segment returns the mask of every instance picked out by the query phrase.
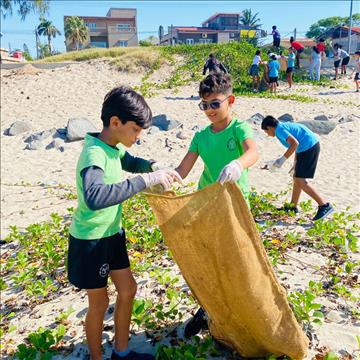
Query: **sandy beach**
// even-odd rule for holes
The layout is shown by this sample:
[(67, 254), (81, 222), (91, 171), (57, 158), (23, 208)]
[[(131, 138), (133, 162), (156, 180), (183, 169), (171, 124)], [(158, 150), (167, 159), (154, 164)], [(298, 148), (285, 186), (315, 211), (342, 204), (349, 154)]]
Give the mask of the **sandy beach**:
[[(24, 141), (29, 135), (46, 130), (65, 128), (70, 118), (87, 118), (101, 131), (100, 110), (104, 95), (113, 87), (121, 84), (140, 86), (142, 74), (121, 73), (114, 69), (104, 59), (89, 62), (69, 65), (59, 68), (42, 70), (37, 74), (16, 75), (13, 70), (1, 70), (1, 239), (5, 238), (10, 231), (10, 226), (15, 225), (21, 230), (30, 224), (48, 220), (51, 213), (67, 214), (67, 208), (76, 206), (76, 200), (66, 198), (67, 189), (73, 189), (75, 185), (75, 167), (82, 145), (82, 141), (63, 143), (63, 151), (45, 148), (52, 139), (45, 139), (43, 148), (36, 150), (26, 150)], [(340, 123), (327, 135), (320, 135), (321, 153), (314, 183), (326, 199), (333, 203), (337, 211), (342, 211), (349, 207), (352, 214), (360, 210), (360, 106), (360, 94), (355, 92), (353, 82), (348, 77), (339, 80), (334, 88), (295, 84), (292, 93), (312, 97), (318, 101), (308, 103), (273, 98), (247, 97), (237, 97), (233, 109), (236, 116), (242, 120), (247, 120), (256, 113), (278, 117), (286, 113), (292, 115), (295, 121), (313, 120), (315, 116), (326, 115), (329, 120), (338, 123), (340, 119), (347, 117), (353, 121)], [(196, 130), (207, 125), (208, 121), (198, 107), (197, 82), (175, 90), (160, 90), (156, 96), (147, 99), (154, 115), (165, 114), (170, 119), (176, 120), (182, 125), (172, 130), (155, 132), (144, 130), (140, 143), (128, 150), (131, 154), (157, 160), (165, 166), (175, 167), (186, 153), (191, 140)], [(5, 336), (8, 350), (21, 343), (28, 332), (41, 325), (46, 326), (52, 323), (55, 315), (72, 305), (74, 312), (69, 318), (71, 323), (67, 342), (74, 344), (72, 352), (55, 358), (75, 358), (84, 354), (85, 335), (81, 332), (87, 303), (85, 295), (68, 286), (54, 300), (31, 308), (18, 319), (14, 319), (15, 331)], [(350, 319), (339, 305), (346, 305), (346, 301), (341, 299), (322, 299), (321, 303), (327, 308), (324, 324), (316, 330), (317, 339), (313, 341), (314, 347), (309, 350), (308, 359), (312, 359), (320, 347), (326, 347), (340, 356), (350, 354), (355, 357), (359, 355), (356, 335), (360, 336), (360, 320)], [(258, 122), (250, 122), (262, 157), (250, 171), (249, 182), (257, 191), (278, 193), (289, 188), (291, 181), (289, 173), (292, 161), (288, 161), (282, 170), (273, 173), (260, 169), (265, 163), (282, 155), (285, 150), (277, 140), (266, 137)], [(326, 262), (326, 258), (315, 251), (297, 253), (284, 265), (279, 265), (276, 271), (281, 283), (286, 283), (289, 289), (296, 289), (305, 286), (309, 280), (320, 280), (322, 275), (313, 267)], [(3, 133), (13, 123), (19, 120), (31, 123), (31, 130), (16, 136), (8, 136)], [(130, 346), (135, 347), (141, 343), (141, 349), (155, 351), (151, 344), (142, 342), (146, 339), (144, 332), (132, 336)], [(151, 278), (137, 279), (139, 286), (138, 295), (144, 296), (151, 286)], [(196, 182), (202, 170), (200, 159), (185, 182)], [(281, 226), (282, 232), (301, 231), (298, 224)], [(8, 290), (3, 293), (5, 300), (16, 295), (19, 302), (25, 301), (21, 294), (13, 294)], [(279, 94), (289, 94), (286, 84), (281, 82)], [(113, 331), (109, 329), (104, 336), (105, 342), (112, 339)], [(290, 192), (279, 199), (279, 206), (285, 200), (290, 200)], [(359, 253), (354, 253), (351, 261), (360, 261)], [(175, 265), (171, 265), (171, 273), (180, 273)], [(105, 347), (107, 356), (111, 350), (108, 343)], [(153, 75), (154, 80), (160, 76), (160, 72)], [(111, 324), (110, 314), (105, 323)], [(307, 200), (308, 196), (302, 195), (301, 200)]]

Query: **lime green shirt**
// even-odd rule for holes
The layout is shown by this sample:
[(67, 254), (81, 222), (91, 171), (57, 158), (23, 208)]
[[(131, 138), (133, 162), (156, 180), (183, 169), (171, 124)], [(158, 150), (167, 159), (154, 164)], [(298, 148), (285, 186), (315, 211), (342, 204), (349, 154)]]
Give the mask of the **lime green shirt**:
[(89, 134), (87, 134), (85, 138), (84, 146), (78, 161), (76, 171), (76, 181), (78, 201), (78, 206), (74, 213), (70, 229), (70, 234), (75, 238), (88, 240), (104, 238), (116, 234), (121, 226), (122, 207), (120, 203), (100, 210), (92, 210), (88, 208), (84, 200), (83, 184), (81, 174), (82, 170), (91, 166), (96, 166), (102, 169), (104, 173), (104, 184), (110, 184), (119, 183), (122, 179), (122, 172), (121, 159), (125, 154), (125, 150), (122, 145), (118, 145), (117, 149), (108, 145), (96, 137)]
[[(196, 133), (190, 145), (189, 151), (196, 153), (200, 156), (204, 163), (204, 170), (199, 181), (198, 188), (201, 189), (211, 184), (215, 183), (222, 169), (233, 160), (238, 159), (244, 152), (242, 142), (246, 139), (253, 138), (251, 127), (245, 122), (240, 121), (234, 118), (225, 129), (219, 132), (215, 133), (211, 130), (211, 125), (210, 125)], [(248, 169), (244, 169), (240, 178), (237, 182), (245, 198), (248, 199), (249, 192), (248, 179)]]

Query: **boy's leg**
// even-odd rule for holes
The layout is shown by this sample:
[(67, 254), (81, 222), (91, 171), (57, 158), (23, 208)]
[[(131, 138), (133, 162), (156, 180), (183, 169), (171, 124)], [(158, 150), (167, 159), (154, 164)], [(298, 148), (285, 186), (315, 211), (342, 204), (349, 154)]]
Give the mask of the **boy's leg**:
[(293, 188), (292, 192), (291, 205), (293, 205), (293, 207), (297, 207), (297, 203), (298, 204), (302, 189), (297, 180), (299, 178), (295, 178), (294, 176), (293, 183)]
[(303, 178), (294, 178), (294, 181), (296, 181), (298, 185), (301, 189), (302, 190), (318, 203), (319, 206), (321, 206), (325, 204), (325, 202), (323, 199), (317, 192), (313, 186), (309, 184), (307, 180)]
[(109, 304), (109, 301), (107, 293), (107, 288), (91, 289), (87, 290), (88, 300), (89, 305), (85, 321), (85, 326), (86, 336), (90, 353), (90, 360), (102, 360), (102, 351), (101, 344), (102, 340), (103, 322), (104, 316)]
[(133, 300), (137, 290), (137, 284), (129, 267), (125, 269), (115, 270), (110, 271), (110, 276), (117, 290), (117, 297), (114, 314), (115, 334), (115, 349), (118, 351), (123, 351), (127, 349), (128, 345), (129, 332)]

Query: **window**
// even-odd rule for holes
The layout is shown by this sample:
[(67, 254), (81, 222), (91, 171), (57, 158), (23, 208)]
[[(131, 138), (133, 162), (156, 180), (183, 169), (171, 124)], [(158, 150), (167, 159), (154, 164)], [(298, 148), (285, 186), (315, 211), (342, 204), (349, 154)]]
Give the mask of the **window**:
[(127, 47), (128, 45), (128, 41), (121, 40), (118, 42), (118, 46), (123, 47)]
[(90, 44), (91, 47), (105, 48), (109, 47), (108, 46), (107, 42), (103, 41), (91, 41)]
[(129, 32), (131, 31), (131, 27), (130, 24), (117, 24), (117, 30), (120, 31), (125, 31)]
[(235, 35), (237, 34), (233, 33), (230, 33), (230, 38), (235, 38)]
[(193, 44), (194, 44), (194, 39), (186, 39), (186, 44), (190, 45)]
[(86, 26), (90, 29), (95, 29), (97, 26), (97, 24), (95, 23), (86, 23)]

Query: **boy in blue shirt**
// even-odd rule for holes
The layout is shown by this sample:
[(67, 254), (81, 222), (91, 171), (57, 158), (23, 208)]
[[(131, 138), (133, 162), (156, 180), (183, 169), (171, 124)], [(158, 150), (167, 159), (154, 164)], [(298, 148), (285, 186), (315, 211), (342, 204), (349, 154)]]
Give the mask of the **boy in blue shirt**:
[(318, 203), (318, 209), (316, 214), (313, 219), (314, 221), (322, 219), (331, 214), (335, 210), (329, 202), (325, 202), (312, 185), (308, 183), (307, 179), (313, 178), (315, 173), (320, 149), (319, 141), (316, 135), (304, 125), (291, 123), (281, 123), (272, 116), (266, 116), (262, 122), (261, 128), (265, 131), (268, 136), (274, 137), (276, 136), (279, 140), (288, 150), (279, 158), (274, 162), (273, 166), (280, 168), (289, 157), (295, 152), (295, 168), (294, 172), (292, 197), (290, 205), (283, 208), (284, 210), (298, 212), (297, 206), (300, 196), (302, 190)]
[(282, 56), (283, 58), (287, 58), (287, 64), (286, 75), (287, 81), (289, 85), (289, 89), (291, 89), (293, 81), (292, 76), (294, 70), (295, 64), (295, 57), (294, 48), (290, 47), (288, 50), (289, 52), (288, 56)]
[(275, 54), (272, 54), (271, 56), (271, 60), (268, 64), (269, 73), (270, 93), (272, 93), (276, 94), (277, 83), (279, 74), (280, 65)]
[[(175, 170), (160, 170), (152, 172), (152, 162), (144, 159), (131, 156), (124, 148), (132, 146), (138, 139), (142, 130), (151, 125), (152, 113), (143, 97), (130, 88), (122, 86), (113, 89), (105, 96), (101, 113), (103, 128), (101, 132), (86, 135), (84, 145), (77, 164), (76, 179), (78, 202), (69, 231), (68, 272), (69, 281), (78, 288), (86, 290), (89, 304), (85, 321), (85, 331), (90, 354), (90, 360), (102, 360), (102, 336), (104, 316), (109, 304), (107, 285), (108, 277), (110, 277), (115, 286), (117, 293), (114, 315), (115, 340), (111, 360), (153, 360), (154, 356), (128, 350), (129, 330), (133, 300), (137, 290), (137, 286), (131, 271), (126, 246), (125, 230), (121, 227), (122, 211), (122, 202), (148, 187), (159, 184), (167, 189), (175, 179), (181, 180)], [(123, 171), (141, 174), (130, 179), (123, 179)]]

